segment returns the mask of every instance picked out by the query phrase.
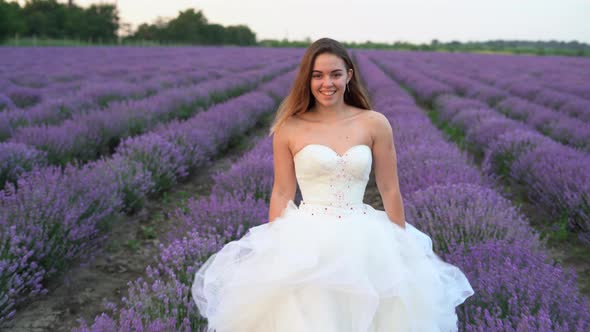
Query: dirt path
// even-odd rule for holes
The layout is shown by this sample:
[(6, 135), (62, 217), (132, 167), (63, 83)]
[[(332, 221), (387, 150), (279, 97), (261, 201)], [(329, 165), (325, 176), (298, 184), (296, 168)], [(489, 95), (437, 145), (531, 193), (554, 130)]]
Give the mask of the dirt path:
[(35, 300), (19, 309), (14, 319), (0, 327), (2, 331), (34, 332), (49, 331), (68, 331), (79, 326), (77, 320), (80, 316), (90, 324), (96, 316), (104, 311), (103, 298), (120, 305), (122, 297), (126, 295), (128, 282), (145, 275), (145, 268), (154, 263), (159, 243), (158, 236), (166, 234), (171, 222), (169, 215), (188, 198), (208, 195), (212, 184), (211, 177), (216, 171), (226, 169), (246, 151), (252, 147), (257, 138), (266, 135), (270, 118), (266, 117), (261, 124), (252, 130), (237, 143), (226, 151), (208, 168), (194, 174), (184, 182), (176, 186), (159, 199), (148, 201), (145, 208), (132, 216), (124, 216), (116, 223), (107, 242), (106, 249), (89, 266), (72, 268), (62, 276), (49, 281), (48, 294)]

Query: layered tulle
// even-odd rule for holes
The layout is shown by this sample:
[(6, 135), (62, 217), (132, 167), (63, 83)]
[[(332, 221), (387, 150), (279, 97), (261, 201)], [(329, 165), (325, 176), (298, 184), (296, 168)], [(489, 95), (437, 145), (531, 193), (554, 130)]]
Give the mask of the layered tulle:
[(208, 331), (225, 332), (249, 331), (264, 332), (304, 332), (457, 331), (457, 317), (454, 309), (474, 293), (464, 274), (457, 267), (443, 261), (433, 252), (431, 238), (408, 223), (405, 230), (389, 221), (385, 212), (364, 204), (351, 208), (330, 208), (329, 213), (317, 213), (318, 209), (328, 211), (323, 205), (306, 205), (298, 208), (291, 200), (281, 217), (272, 222), (253, 227), (239, 240), (230, 242), (209, 258), (196, 274), (192, 293), (201, 314), (208, 319)]

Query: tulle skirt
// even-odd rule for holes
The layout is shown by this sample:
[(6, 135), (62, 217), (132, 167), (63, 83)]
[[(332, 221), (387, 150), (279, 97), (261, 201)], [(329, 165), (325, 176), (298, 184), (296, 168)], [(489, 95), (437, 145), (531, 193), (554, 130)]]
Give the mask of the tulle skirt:
[(242, 238), (228, 243), (206, 261), (196, 273), (192, 290), (193, 297), (202, 316), (208, 318), (208, 332), (326, 332), (457, 331), (457, 317), (454, 309), (475, 292), (460, 268), (443, 261), (433, 252), (431, 238), (408, 223), (405, 229), (391, 222), (384, 211), (375, 209), (365, 203), (349, 208), (329, 208), (319, 204), (296, 205), (291, 200), (282, 215), (273, 222), (252, 227)]

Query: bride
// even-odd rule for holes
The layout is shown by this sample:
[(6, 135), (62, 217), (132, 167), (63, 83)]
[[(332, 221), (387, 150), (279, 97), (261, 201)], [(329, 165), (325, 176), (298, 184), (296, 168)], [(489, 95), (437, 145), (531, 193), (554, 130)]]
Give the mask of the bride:
[[(273, 136), (274, 181), (269, 211), (269, 222), (250, 228), (242, 238), (228, 243), (206, 261), (196, 273), (191, 292), (201, 314), (208, 319), (208, 331), (225, 332), (316, 332), (457, 331), (457, 317), (454, 309), (475, 293), (460, 268), (443, 261), (433, 252), (431, 238), (405, 221), (397, 174), (396, 157), (391, 125), (381, 113), (371, 110), (369, 100), (359, 80), (354, 64), (343, 46), (335, 40), (323, 38), (313, 43), (304, 54), (297, 77), (289, 94), (280, 106), (270, 132)], [(372, 167), (385, 211), (375, 209), (362, 201)], [(303, 198), (298, 207), (293, 201), (298, 183)]]

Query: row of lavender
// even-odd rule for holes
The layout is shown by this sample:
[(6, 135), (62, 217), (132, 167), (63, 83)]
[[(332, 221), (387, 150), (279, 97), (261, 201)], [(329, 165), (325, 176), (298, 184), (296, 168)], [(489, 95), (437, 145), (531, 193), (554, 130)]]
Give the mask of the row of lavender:
[(412, 97), (390, 79), (369, 60), (369, 52), (358, 54), (358, 60), (375, 102), (375, 107), (389, 118), (393, 128), (399, 164), (400, 186), (404, 199), (407, 220), (432, 237), (435, 250), (447, 261), (460, 267), (466, 274), (473, 286), (476, 294), (459, 307), (460, 331), (578, 331), (590, 328), (590, 303), (577, 290), (575, 272), (553, 264), (544, 251), (545, 244), (530, 227), (520, 211), (493, 189), (491, 181), (481, 175), (455, 145), (448, 143), (415, 103)]
[[(107, 305), (109, 312), (98, 315), (90, 328), (85, 321), (75, 331), (199, 331), (206, 329), (206, 321), (199, 315), (190, 291), (195, 272), (207, 259), (210, 255), (216, 252), (226, 243), (242, 237), (249, 228), (266, 222), (272, 184), (272, 147), (270, 139), (265, 138), (258, 141), (254, 148), (241, 157), (228, 171), (219, 172), (213, 176), (214, 185), (209, 196), (201, 198), (191, 198), (174, 212), (175, 228), (166, 235), (166, 244), (161, 244), (156, 266), (146, 267), (146, 276), (129, 283), (128, 296), (123, 298), (123, 308), (118, 308), (111, 304)], [(294, 71), (287, 78), (273, 85), (267, 85), (269, 93), (276, 97), (285, 95), (293, 80)]]
[[(410, 98), (360, 53), (359, 62), (376, 100), (376, 107), (389, 118), (393, 126), (400, 164), (400, 180), (406, 202), (408, 219), (415, 221), (415, 225), (433, 236), (436, 251), (466, 270), (473, 281), (478, 294), (461, 308), (461, 329), (468, 331), (501, 330), (554, 330), (571, 331), (590, 327), (589, 306), (577, 292), (573, 275), (549, 263), (541, 251), (543, 242), (527, 227), (526, 222), (512, 205), (489, 187), (488, 183), (454, 146), (446, 143), (440, 134), (421, 113)], [(77, 331), (188, 331), (205, 330), (205, 322), (199, 315), (189, 293), (194, 274), (212, 253), (216, 252), (226, 243), (244, 235), (248, 228), (266, 221), (272, 183), (272, 148), (270, 139), (264, 139), (228, 171), (217, 175), (211, 197), (190, 201), (175, 212), (179, 227), (171, 233), (171, 243), (162, 246), (157, 266), (146, 268), (146, 276), (129, 284), (129, 296), (123, 299), (123, 308), (109, 306), (110, 312), (97, 316), (92, 327), (84, 323)], [(539, 273), (536, 280), (531, 280), (532, 272)], [(502, 261), (508, 254), (515, 261)], [(545, 284), (552, 284), (551, 290), (547, 291)]]
[(9, 319), (15, 312), (15, 306), (20, 302), (46, 292), (43, 286), (43, 281), (57, 272), (64, 270), (73, 259), (90, 257), (101, 249), (111, 223), (118, 221), (122, 212), (132, 212), (141, 207), (147, 197), (165, 191), (192, 172), (206, 165), (237, 136), (241, 136), (274, 107), (275, 101), (262, 91), (269, 91), (275, 83), (285, 81), (284, 74), (255, 91), (214, 106), (186, 121), (181, 122), (176, 120), (159, 126), (152, 132), (124, 140), (110, 159), (102, 158), (78, 168), (69, 164), (63, 171), (58, 167), (51, 167), (35, 169), (18, 180), (18, 191), (10, 183), (0, 196), (0, 321)]
[(476, 100), (455, 96), (451, 87), (406, 67), (402, 68), (381, 57), (381, 53), (373, 53), (374, 59), (394, 78), (410, 88), (420, 100), (435, 105), (439, 119), (458, 130), (468, 144), (477, 152), (485, 156), (482, 168), (489, 174), (494, 175), (499, 179), (509, 179), (513, 184), (526, 188), (525, 195), (530, 202), (556, 219), (555, 224), (578, 234), (583, 241), (590, 243), (590, 158), (590, 154), (558, 143), (538, 133), (522, 123), (509, 118)]
[[(403, 69), (399, 71), (407, 75), (426, 76), (441, 82), (442, 86), (431, 86), (438, 91), (444, 86), (448, 91), (465, 97), (477, 99), (493, 107), (510, 118), (521, 121), (543, 134), (567, 145), (590, 151), (590, 101), (576, 95), (555, 91), (542, 86), (537, 81), (544, 71), (558, 71), (566, 78), (573, 73), (585, 69), (590, 73), (589, 61), (576, 67), (563, 65), (556, 59), (549, 60), (545, 59), (521, 63), (522, 59), (514, 59), (510, 57), (467, 55), (450, 56), (428, 53), (411, 57), (404, 54), (390, 56), (390, 64), (397, 71), (401, 68), (412, 68), (410, 74)], [(428, 93), (437, 92), (427, 89)], [(538, 66), (541, 60), (543, 66)]]
[(491, 92), (495, 88), (499, 91), (503, 91), (513, 96), (517, 96), (538, 104), (572, 116), (590, 120), (588, 108), (590, 101), (590, 85), (587, 78), (590, 74), (590, 66), (586, 58), (558, 57), (510, 56), (494, 55), (460, 54), (413, 53), (396, 55), (397, 60), (411, 61), (421, 70), (425, 70), (428, 74), (439, 71), (446, 74), (451, 74), (460, 80), (467, 78), (466, 84), (470, 81), (489, 86)]
[[(506, 91), (493, 87), (485, 85), (476, 80), (465, 78), (460, 78), (462, 82), (463, 86), (468, 85), (468, 89), (462, 89), (461, 85), (457, 85), (457, 78), (452, 79), (448, 79), (449, 76), (454, 74), (442, 73), (431, 73), (431, 76), (444, 83), (448, 84), (453, 87), (456, 93), (462, 96), (471, 96), (480, 100), (508, 117), (526, 124), (540, 133), (564, 144), (590, 152), (590, 116), (590, 112), (578, 114), (574, 116), (562, 112), (510, 94), (510, 91)], [(468, 90), (472, 92), (477, 89), (477, 93), (469, 93)], [(590, 108), (590, 101), (588, 101), (586, 106)], [(585, 109), (580, 106), (580, 110)]]
[(526, 57), (515, 59), (509, 56), (498, 57), (493, 66), (485, 66), (489, 61), (489, 57), (474, 57), (474, 61), (461, 61), (468, 57), (449, 57), (448, 60), (454, 59), (454, 63), (449, 62), (443, 67), (456, 73), (460, 73), (486, 83), (532, 102), (568, 115), (579, 118), (586, 122), (590, 122), (590, 86), (587, 78), (590, 74), (590, 65), (587, 59), (562, 57)]
[[(523, 78), (519, 77), (509, 78), (512, 72), (520, 73), (521, 71), (511, 71), (504, 70), (495, 77), (490, 72), (483, 76), (475, 70), (463, 67), (465, 71), (464, 75), (471, 76), (473, 71), (477, 73), (473, 79), (461, 78), (461, 80), (473, 86), (481, 86), (489, 92), (482, 94), (487, 98), (480, 98), (508, 117), (525, 123), (539, 132), (552, 138), (561, 143), (590, 152), (590, 100), (585, 100), (576, 96), (539, 87), (530, 80), (534, 73), (527, 75)], [(456, 83), (456, 78), (452, 80), (446, 79), (451, 75), (458, 75), (458, 65), (445, 67), (449, 69), (444, 73), (433, 73), (432, 77), (450, 85), (460, 94), (463, 93)], [(563, 70), (562, 75), (567, 78), (568, 70)], [(484, 82), (491, 85), (485, 85), (479, 82)], [(456, 74), (449, 73), (452, 69)]]
[[(184, 68), (185, 72), (173, 73), (166, 72), (157, 74), (139, 81), (130, 72), (129, 77), (107, 79), (102, 77), (98, 78), (93, 77), (81, 79), (75, 82), (75, 86), (64, 87), (60, 86), (51, 88), (66, 90), (57, 92), (38, 91), (34, 88), (14, 87), (5, 87), (3, 91), (14, 99), (33, 100), (39, 100), (39, 102), (26, 108), (19, 108), (10, 103), (10, 99), (0, 94), (0, 111), (2, 107), (2, 100), (9, 100), (3, 104), (5, 109), (0, 113), (0, 139), (5, 140), (13, 136), (17, 128), (43, 124), (52, 125), (57, 125), (74, 116), (90, 113), (104, 108), (116, 101), (140, 99), (146, 98), (169, 89), (184, 87), (223, 77), (227, 73), (222, 70), (202, 69), (207, 67), (197, 67), (192, 69)], [(256, 69), (249, 67), (244, 67), (241, 71)], [(29, 104), (33, 104), (32, 100)]]
[[(49, 49), (41, 56), (35, 53), (36, 49), (28, 50), (7, 48), (5, 62), (0, 64), (0, 140), (5, 140), (14, 135), (16, 128), (43, 124), (56, 125), (74, 116), (93, 112), (101, 109), (115, 101), (141, 99), (169, 89), (186, 87), (206, 81), (221, 78), (225, 75), (237, 73), (262, 67), (259, 61), (264, 60), (268, 63), (283, 60), (288, 61), (292, 55), (287, 52), (262, 52), (258, 50), (233, 48), (219, 49), (214, 48), (172, 49), (149, 49), (144, 52), (140, 49), (98, 50), (91, 54), (85, 49)], [(7, 95), (29, 106), (25, 108), (16, 107)]]
[[(19, 118), (23, 121), (30, 120), (34, 123), (57, 121), (69, 112), (79, 112), (81, 108), (97, 107), (113, 99), (140, 97), (157, 89), (192, 84), (224, 74), (245, 69), (254, 69), (267, 61), (274, 61), (292, 56), (288, 50), (270, 50), (263, 52), (255, 48), (143, 48), (100, 49), (59, 48), (24, 49), (8, 47), (3, 49), (3, 56), (0, 60), (0, 112), (4, 109), (13, 109), (12, 118)], [(50, 114), (49, 110), (61, 107), (64, 114)]]
[(11, 140), (0, 144), (0, 186), (4, 186), (6, 181), (15, 183), (20, 174), (37, 167), (43, 167), (49, 165), (65, 165), (71, 162), (83, 162), (96, 159), (112, 152), (123, 138), (141, 134), (150, 130), (161, 123), (176, 119), (185, 119), (217, 102), (225, 100), (253, 89), (260, 83), (287, 70), (295, 64), (282, 62), (273, 64), (267, 67), (235, 74), (231, 79), (222, 78), (183, 88), (172, 89), (144, 99), (114, 103), (104, 110), (75, 116), (59, 125), (49, 126), (45, 125), (19, 128)]
[[(87, 71), (82, 79), (76, 81), (77, 86), (83, 84), (84, 89), (77, 90), (62, 98), (48, 93), (46, 101), (31, 109), (0, 112), (6, 121), (0, 121), (0, 136), (5, 137), (15, 136), (9, 144), (0, 144), (0, 187), (7, 181), (15, 182), (19, 174), (34, 167), (49, 164), (64, 164), (74, 159), (83, 160), (95, 159), (106, 151), (112, 151), (121, 138), (141, 133), (158, 122), (176, 117), (187, 117), (200, 106), (205, 106), (249, 89), (253, 78), (264, 78), (264, 73), (246, 73), (233, 82), (226, 79), (218, 79), (207, 84), (193, 84), (222, 75), (202, 68), (220, 68), (228, 72), (243, 72), (247, 68), (259, 66), (259, 57), (275, 60), (285, 59), (292, 55), (284, 54), (280, 57), (274, 54), (251, 50), (245, 52), (238, 49), (219, 50), (212, 52), (206, 48), (198, 49), (190, 54), (179, 48), (169, 54), (173, 58), (162, 56), (148, 63), (149, 69), (145, 64), (139, 65), (146, 56), (154, 59), (154, 52), (118, 54), (119, 60), (115, 65), (104, 61), (112, 61), (114, 53), (105, 52), (104, 57), (91, 57), (93, 67), (86, 68), (87, 63), (82, 61), (83, 67), (74, 69)], [(2, 74), (7, 78), (20, 84), (42, 87), (53, 88), (46, 76), (52, 76), (46, 71), (40, 71), (44, 76), (30, 71), (42, 66), (51, 69), (59, 83), (67, 71), (51, 62), (65, 55), (55, 49), (49, 49), (57, 54), (44, 55), (39, 64), (21, 72)], [(122, 99), (131, 96), (137, 98), (151, 96), (140, 101), (116, 103), (103, 112), (93, 113), (105, 99)], [(14, 51), (13, 57), (23, 58), (19, 64), (35, 58), (34, 52), (24, 54), (16, 49), (8, 48), (7, 66), (10, 62), (10, 51)], [(66, 55), (73, 61), (83, 60), (84, 50), (69, 51)], [(155, 87), (177, 88), (155, 96)], [(29, 126), (34, 123), (53, 124), (52, 126)], [(65, 124), (58, 126), (64, 119), (74, 117)], [(182, 90), (177, 87), (191, 83)], [(133, 82), (141, 78), (148, 81)], [(28, 129), (16, 128), (29, 125)], [(159, 68), (174, 68), (166, 71)], [(157, 112), (150, 112), (153, 108), (157, 108)], [(100, 83), (92, 84), (97, 78)]]

